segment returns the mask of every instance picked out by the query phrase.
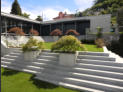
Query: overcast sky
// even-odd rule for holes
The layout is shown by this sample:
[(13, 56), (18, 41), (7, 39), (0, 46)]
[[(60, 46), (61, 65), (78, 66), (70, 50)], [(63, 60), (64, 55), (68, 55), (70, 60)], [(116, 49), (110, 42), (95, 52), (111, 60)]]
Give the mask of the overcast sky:
[[(46, 22), (46, 20), (52, 20), (52, 18), (56, 17), (60, 11), (65, 12), (65, 11), (69, 14), (75, 13), (77, 11), (75, 10), (82, 11), (88, 8), (90, 8), (93, 4), (94, 0), (18, 0), (19, 3), (21, 7), (23, 13), (25, 12), (29, 14), (30, 14), (30, 18), (33, 19), (35, 19), (38, 15), (42, 16), (43, 14), (43, 18)], [(11, 6), (14, 0), (1, 0), (1, 11), (3, 12), (10, 13), (11, 9)]]

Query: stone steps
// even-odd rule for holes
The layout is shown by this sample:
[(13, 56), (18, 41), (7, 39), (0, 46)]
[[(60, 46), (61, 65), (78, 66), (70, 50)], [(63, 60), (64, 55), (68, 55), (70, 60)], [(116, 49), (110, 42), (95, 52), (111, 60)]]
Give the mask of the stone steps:
[(34, 78), (41, 80), (49, 82), (55, 84), (63, 86), (69, 88), (80, 90), (84, 90), (87, 92), (123, 92), (123, 64), (119, 63), (115, 63), (115, 59), (113, 58), (108, 58), (109, 54), (100, 52), (79, 52), (79, 54), (75, 66), (71, 67), (70, 67), (59, 65), (58, 61), (59, 53), (55, 53), (50, 51), (51, 50), (43, 50), (39, 57), (32, 62), (30, 62), (24, 61), (22, 51), (17, 50), (7, 55), (5, 55), (5, 56), (1, 58), (1, 65), (2, 67), (11, 69), (25, 72), (34, 74), (37, 76)]
[(94, 89), (96, 89), (109, 92), (111, 91), (114, 92), (118, 92), (123, 91), (123, 87), (114, 85), (101, 83), (97, 82), (89, 81), (81, 79), (74, 78), (68, 77), (62, 77), (61, 79), (61, 76), (54, 74), (56, 75), (52, 74), (49, 74), (45, 72), (46, 73), (41, 73), (39, 77), (39, 75), (37, 76), (39, 79), (44, 77), (48, 79), (56, 81), (55, 80), (57, 79), (58, 82), (63, 82), (75, 85), (79, 86), (86, 87)]
[(79, 52), (79, 55), (84, 55), (97, 56), (109, 56), (109, 54), (108, 53), (100, 52)]
[(123, 73), (123, 67), (114, 67), (110, 66), (100, 65), (89, 64), (77, 63), (77, 66), (75, 67), (88, 69), (98, 70), (109, 71), (114, 72)]
[(80, 59), (85, 59), (96, 60), (109, 61), (115, 61), (115, 58), (108, 57), (104, 56), (96, 56), (84, 55), (78, 55), (77, 58)]
[[(22, 65), (20, 64), (27, 65), (27, 64), (30, 65), (37, 66), (45, 68), (48, 68), (55, 69), (53, 68), (58, 69), (62, 69), (64, 71), (69, 71), (77, 73), (81, 73), (94, 75), (108, 77), (117, 78), (122, 79), (123, 78), (123, 74), (115, 72), (106, 71), (98, 70), (89, 69), (83, 68), (79, 67), (81, 68), (77, 67), (67, 68), (68, 67), (58, 66), (56, 63), (55, 65), (46, 63), (39, 63), (41, 64), (37, 63), (39, 64), (34, 64), (34, 61), (33, 63), (31, 62), (27, 63), (29, 62), (13, 62), (15, 63), (11, 63), (9, 64), (13, 64), (17, 65), (15, 64)], [(5, 61), (1, 62), (2, 63)]]
[(77, 63), (81, 63), (84, 64), (82, 63), (87, 64), (101, 65), (109, 66), (118, 67), (123, 67), (123, 63), (118, 63), (110, 61), (105, 61), (97, 60), (83, 59), (77, 59), (76, 61)]

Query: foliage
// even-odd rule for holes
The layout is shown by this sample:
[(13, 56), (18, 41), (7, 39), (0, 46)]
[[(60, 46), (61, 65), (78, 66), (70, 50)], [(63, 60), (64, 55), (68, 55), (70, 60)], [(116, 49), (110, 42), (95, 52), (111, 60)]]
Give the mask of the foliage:
[[(82, 14), (82, 16), (88, 16), (99, 15), (106, 14), (110, 14), (113, 16), (111, 17), (116, 17), (117, 13), (117, 10), (122, 7), (123, 9), (123, 0), (95, 0), (94, 3), (94, 5), (90, 8), (86, 9), (85, 11), (81, 12)], [(116, 20), (113, 20), (112, 23), (116, 24)]]
[[(84, 44), (84, 45), (87, 49), (87, 51), (99, 52), (103, 52), (103, 48), (97, 48), (95, 44), (94, 46), (94, 41), (93, 44)], [(51, 48), (53, 44), (53, 42), (45, 42), (44, 45), (45, 45), (45, 49), (51, 49)], [(88, 39), (88, 41), (89, 41), (89, 40)], [(83, 41), (82, 42), (83, 44)]]
[[(121, 8), (118, 10), (117, 17), (117, 22), (119, 27), (119, 31), (122, 32), (123, 32), (123, 12), (123, 8)], [(120, 27), (121, 25), (122, 27)]]
[(98, 48), (103, 48), (101, 47), (105, 46), (105, 44), (103, 39), (100, 38), (95, 40), (95, 44), (96, 44)]
[(10, 13), (13, 14), (18, 15), (22, 15), (22, 12), (19, 4), (17, 0), (15, 0), (12, 5), (12, 8)]
[(43, 21), (42, 17), (40, 16), (41, 15), (37, 16), (36, 20), (39, 21)]
[(44, 48), (44, 43), (43, 42), (39, 42), (39, 41), (31, 37), (25, 45), (24, 44), (22, 48), (23, 52), (29, 51), (33, 51), (40, 50)]
[(62, 31), (60, 29), (56, 29), (54, 30), (49, 34), (52, 36), (61, 36), (62, 35)]
[(24, 18), (29, 18), (30, 14), (24, 13), (20, 16), (26, 17)]
[(72, 36), (64, 36), (61, 38), (56, 42), (52, 45), (51, 50), (54, 51), (62, 52), (69, 53), (73, 53), (78, 50), (86, 50), (86, 49), (76, 37)]
[(102, 28), (101, 27), (97, 27), (97, 38), (102, 38)]
[(21, 28), (17, 27), (14, 27), (8, 30), (10, 31), (7, 32), (11, 33), (15, 33), (17, 35), (25, 35), (25, 34)]
[(71, 29), (67, 30), (68, 31), (64, 34), (69, 35), (78, 35), (76, 36), (80, 35), (76, 30)]
[(82, 17), (82, 15), (83, 17), (82, 12), (77, 12), (75, 15), (75, 17)]
[(38, 36), (39, 34), (39, 32), (37, 30), (33, 29), (31, 29), (30, 32), (30, 34), (34, 36)]
[(123, 55), (123, 32), (120, 36), (119, 43), (119, 45), (120, 49), (119, 47), (120, 51), (121, 52), (119, 52), (122, 57)]

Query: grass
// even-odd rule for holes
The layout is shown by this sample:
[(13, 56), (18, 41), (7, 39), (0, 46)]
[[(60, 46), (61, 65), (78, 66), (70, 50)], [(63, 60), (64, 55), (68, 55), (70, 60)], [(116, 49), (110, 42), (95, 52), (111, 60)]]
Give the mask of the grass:
[[(87, 49), (88, 51), (99, 52), (103, 52), (103, 48), (97, 48), (96, 45), (84, 44), (84, 45)], [(51, 49), (51, 44), (52, 46), (53, 42), (45, 42), (45, 44), (44, 44), (46, 48), (44, 49)]]
[(65, 88), (64, 88), (60, 86), (58, 86), (45, 82), (34, 79), (34, 75), (22, 72), (14, 71), (16, 70), (11, 70), (3, 68), (1, 68), (1, 92), (77, 92), (79, 91), (72, 90)]

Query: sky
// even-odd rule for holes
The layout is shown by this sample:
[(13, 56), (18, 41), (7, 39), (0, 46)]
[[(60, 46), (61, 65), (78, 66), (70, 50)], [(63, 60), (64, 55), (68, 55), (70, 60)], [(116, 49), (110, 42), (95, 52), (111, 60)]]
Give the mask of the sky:
[[(52, 18), (57, 17), (59, 12), (61, 11), (63, 12), (67, 12), (67, 14), (72, 14), (77, 12), (78, 11), (82, 11), (86, 9), (91, 7), (93, 5), (94, 1), (95, 0), (18, 0), (19, 3), (23, 13), (26, 12), (28, 14), (30, 14), (30, 18), (33, 19), (35, 19), (38, 15), (43, 16), (43, 20), (45, 21), (50, 20), (52, 20)], [(1, 11), (6, 13), (10, 13), (12, 4), (15, 1), (13, 0), (1, 0)]]

